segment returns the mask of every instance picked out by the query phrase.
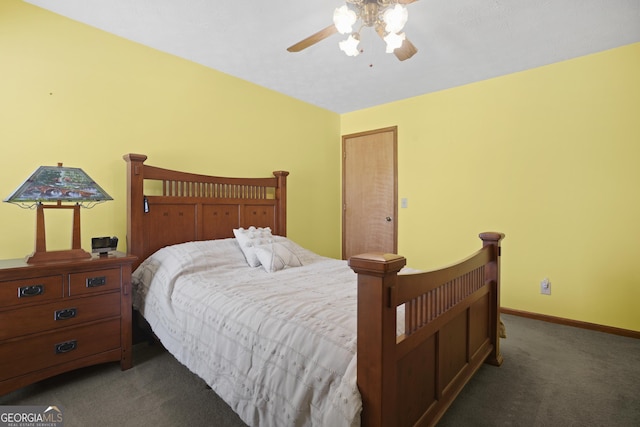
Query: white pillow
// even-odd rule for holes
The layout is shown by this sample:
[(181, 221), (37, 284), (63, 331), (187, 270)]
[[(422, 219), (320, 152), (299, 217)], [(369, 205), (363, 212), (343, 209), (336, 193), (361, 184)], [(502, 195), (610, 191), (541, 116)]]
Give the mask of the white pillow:
[(241, 228), (233, 230), (234, 235), (246, 259), (249, 266), (256, 267), (260, 265), (260, 262), (255, 252), (254, 247), (257, 245), (268, 243), (274, 240), (269, 227), (264, 228), (251, 226), (247, 229)]
[(287, 241), (282, 241), (278, 242), (257, 245), (253, 248), (260, 262), (266, 271), (270, 273), (291, 267), (298, 267), (302, 265), (301, 261), (296, 255), (288, 246)]

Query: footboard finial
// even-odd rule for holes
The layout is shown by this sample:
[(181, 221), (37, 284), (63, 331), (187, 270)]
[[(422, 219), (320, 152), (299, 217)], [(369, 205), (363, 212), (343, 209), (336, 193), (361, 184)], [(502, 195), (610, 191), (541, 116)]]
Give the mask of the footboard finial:
[(503, 362), (503, 358), (500, 349), (500, 334), (499, 330), (500, 326), (500, 267), (501, 249), (500, 242), (506, 236), (502, 233), (494, 232), (485, 232), (478, 235), (483, 242), (483, 247), (489, 246), (493, 246), (495, 249), (493, 257), (494, 261), (487, 264), (485, 268), (485, 281), (491, 282), (495, 284), (492, 290), (493, 296), (491, 299), (491, 339), (493, 346), (493, 350), (487, 359), (487, 362), (493, 365), (500, 366)]

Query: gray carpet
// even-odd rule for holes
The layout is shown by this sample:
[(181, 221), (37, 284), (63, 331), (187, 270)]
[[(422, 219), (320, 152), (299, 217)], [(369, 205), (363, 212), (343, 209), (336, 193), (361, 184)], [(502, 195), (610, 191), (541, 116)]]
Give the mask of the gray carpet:
[[(640, 427), (640, 340), (505, 315), (503, 319), (506, 325), (508, 338), (502, 341), (502, 351), (505, 361), (502, 367), (484, 366), (461, 393), (439, 424), (440, 427), (467, 426), (629, 426)], [(83, 369), (52, 378), (0, 397), (0, 405), (58, 405), (64, 409), (65, 427), (86, 426), (190, 426), (243, 427), (243, 422), (205, 384), (177, 362), (158, 345), (150, 346), (144, 343), (134, 346), (134, 368), (121, 373), (118, 364), (107, 364)]]
[(145, 426), (164, 427), (187, 426), (246, 427), (236, 414), (202, 381), (177, 361), (158, 344), (152, 346), (142, 343), (134, 346), (134, 367), (126, 371), (121, 371), (118, 363), (99, 365), (63, 374), (40, 382), (0, 397), (0, 405), (57, 405), (63, 409), (65, 427), (138, 427)]
[(503, 315), (508, 337), (501, 341), (501, 348), (505, 361), (500, 368), (484, 365), (463, 390), (439, 424), (442, 427), (465, 426), (547, 426), (552, 427), (578, 426), (635, 427), (640, 426), (640, 340), (512, 316)]

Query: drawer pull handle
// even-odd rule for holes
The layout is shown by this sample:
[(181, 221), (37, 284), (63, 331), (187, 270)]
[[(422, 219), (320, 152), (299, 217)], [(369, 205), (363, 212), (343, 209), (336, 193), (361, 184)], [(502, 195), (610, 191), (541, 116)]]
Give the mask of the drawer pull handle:
[(70, 308), (68, 309), (64, 309), (55, 311), (55, 319), (56, 321), (61, 320), (65, 320), (74, 318), (77, 314), (77, 309), (75, 308)]
[(77, 340), (72, 340), (61, 343), (55, 345), (55, 353), (58, 354), (66, 353), (76, 349), (77, 347)]
[(106, 284), (107, 280), (106, 281), (106, 276), (98, 276), (100, 277), (87, 278), (86, 281), (86, 287), (88, 288), (102, 286)]
[(19, 287), (18, 290), (18, 296), (19, 298), (26, 297), (30, 297), (37, 296), (43, 294), (44, 290), (44, 285), (42, 284), (37, 284), (39, 285), (34, 285)]

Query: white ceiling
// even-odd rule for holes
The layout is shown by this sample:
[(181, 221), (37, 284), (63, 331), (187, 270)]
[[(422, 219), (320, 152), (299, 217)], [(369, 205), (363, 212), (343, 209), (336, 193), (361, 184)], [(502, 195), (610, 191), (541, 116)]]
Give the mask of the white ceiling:
[(401, 63), (394, 55), (384, 53), (383, 43), (370, 27), (362, 31), (360, 47), (365, 51), (356, 58), (344, 56), (336, 44), (346, 36), (336, 34), (299, 53), (286, 52), (286, 48), (331, 24), (333, 10), (344, 3), (339, 0), (227, 0), (24, 0), (29, 3), (133, 41), (187, 59), (335, 112), (344, 113), (565, 60), (640, 41), (640, 0), (420, 0), (408, 5), (409, 20), (405, 28), (406, 35), (419, 50), (415, 56)]

